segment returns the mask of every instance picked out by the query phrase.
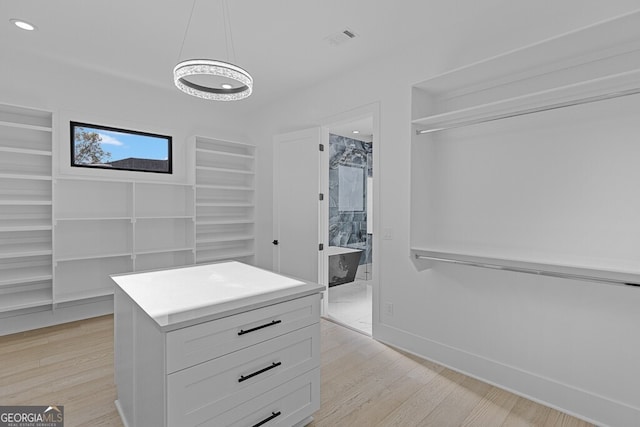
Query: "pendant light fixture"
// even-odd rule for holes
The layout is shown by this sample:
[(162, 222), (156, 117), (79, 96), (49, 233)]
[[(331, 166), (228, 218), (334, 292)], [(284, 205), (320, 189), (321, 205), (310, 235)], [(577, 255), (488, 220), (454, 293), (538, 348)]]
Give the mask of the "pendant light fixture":
[[(253, 88), (253, 79), (247, 71), (240, 67), (225, 61), (206, 59), (190, 59), (179, 62), (174, 69), (174, 82), (177, 88), (190, 95), (210, 100), (231, 101), (243, 99), (251, 95)], [(228, 60), (231, 53), (235, 61), (235, 54), (227, 4), (225, 0), (221, 0), (224, 25), (226, 51)], [(191, 22), (197, 0), (194, 0), (179, 55), (180, 58)]]

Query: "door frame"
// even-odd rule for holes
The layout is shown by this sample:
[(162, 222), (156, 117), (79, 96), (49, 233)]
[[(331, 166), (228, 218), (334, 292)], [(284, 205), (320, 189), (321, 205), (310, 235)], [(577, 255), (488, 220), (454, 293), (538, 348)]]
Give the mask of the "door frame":
[[(321, 122), (321, 143), (327, 148), (321, 153), (320, 174), (320, 183), (321, 191), (328, 202), (329, 187), (329, 176), (328, 172), (329, 166), (328, 150), (329, 144), (329, 133), (332, 128), (369, 117), (373, 119), (373, 139), (372, 143), (373, 157), (373, 244), (372, 258), (373, 268), (372, 293), (372, 327), (374, 337), (380, 316), (379, 301), (380, 266), (380, 224), (382, 224), (380, 216), (381, 211), (380, 205), (380, 107), (379, 101), (361, 107), (331, 116)], [(328, 256), (326, 250), (319, 253), (322, 259), (319, 263), (319, 283), (325, 287), (322, 303), (322, 315), (326, 316), (328, 312), (329, 293), (328, 280)], [(324, 248), (328, 247), (329, 214), (328, 204), (320, 204), (319, 218), (320, 222), (320, 242), (326, 242)]]

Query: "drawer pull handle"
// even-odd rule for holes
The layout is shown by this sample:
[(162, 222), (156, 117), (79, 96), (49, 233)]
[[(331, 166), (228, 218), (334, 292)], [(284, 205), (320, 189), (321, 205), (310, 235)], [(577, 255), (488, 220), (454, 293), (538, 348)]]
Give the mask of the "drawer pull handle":
[(277, 412), (272, 412), (272, 415), (266, 418), (253, 426), (251, 427), (259, 427), (263, 425), (281, 415), (281, 412), (279, 411)]
[(281, 320), (273, 320), (272, 322), (256, 327), (250, 329), (244, 330), (240, 330), (238, 333), (239, 336), (252, 332), (262, 329), (267, 327), (276, 325), (282, 322)]
[(275, 362), (269, 366), (257, 371), (250, 374), (246, 376), (242, 375), (241, 376), (238, 380), (238, 382), (242, 382), (247, 380), (257, 375), (261, 374), (277, 367), (281, 365), (283, 363), (279, 362)]

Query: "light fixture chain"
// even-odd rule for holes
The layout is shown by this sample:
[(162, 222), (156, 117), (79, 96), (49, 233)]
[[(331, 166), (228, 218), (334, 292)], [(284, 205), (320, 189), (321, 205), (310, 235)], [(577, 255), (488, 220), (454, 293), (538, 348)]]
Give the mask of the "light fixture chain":
[(177, 60), (179, 62), (182, 55), (184, 46), (191, 23), (195, 8), (195, 5), (197, 0), (193, 0), (192, 7), (190, 13), (188, 22), (184, 32), (182, 42)]
[[(179, 55), (178, 62), (173, 71), (174, 83), (178, 89), (190, 95), (205, 99), (223, 101), (233, 101), (243, 99), (251, 95), (253, 88), (253, 78), (246, 70), (229, 62), (205, 59), (195, 59), (180, 61), (194, 12), (197, 0), (193, 0), (188, 25), (183, 38)], [(227, 61), (231, 53), (235, 63), (235, 50), (233, 44), (233, 39), (229, 17), (229, 11), (226, 0), (221, 0), (227, 55)], [(191, 76), (213, 76), (218, 80), (218, 84), (203, 84), (197, 79), (193, 80)], [(233, 80), (234, 84), (226, 83)], [(220, 78), (224, 83), (220, 84)]]
[(226, 44), (227, 58), (230, 62), (235, 63), (236, 59), (233, 37), (230, 18), (229, 8), (227, 0), (222, 0), (223, 4), (223, 13), (225, 32), (225, 40)]

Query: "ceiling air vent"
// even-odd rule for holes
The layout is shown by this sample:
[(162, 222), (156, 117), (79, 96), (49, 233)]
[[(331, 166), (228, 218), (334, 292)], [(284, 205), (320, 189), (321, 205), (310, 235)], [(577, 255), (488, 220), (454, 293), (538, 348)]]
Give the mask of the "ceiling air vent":
[(358, 35), (348, 28), (341, 31), (331, 35), (324, 38), (331, 46), (338, 46), (356, 37)]

